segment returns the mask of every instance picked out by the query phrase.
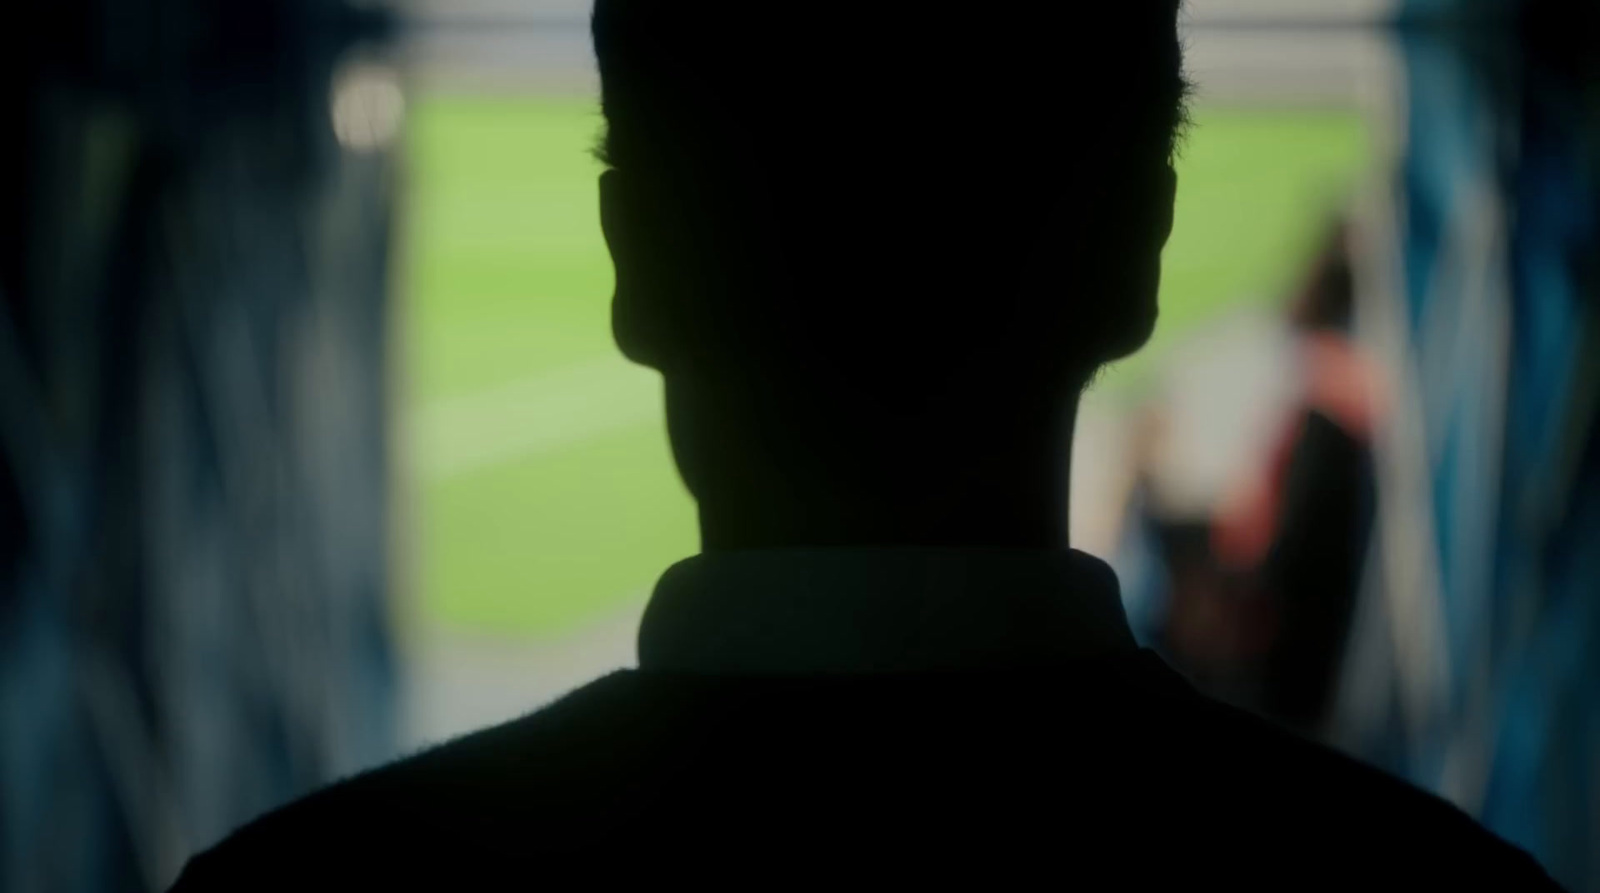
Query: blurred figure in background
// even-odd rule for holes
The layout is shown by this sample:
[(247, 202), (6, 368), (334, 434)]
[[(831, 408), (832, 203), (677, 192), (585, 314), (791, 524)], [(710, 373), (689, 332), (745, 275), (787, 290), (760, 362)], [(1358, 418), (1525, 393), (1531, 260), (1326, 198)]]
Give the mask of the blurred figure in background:
[(1350, 336), (1353, 296), (1348, 225), (1340, 221), (1331, 227), (1286, 312), (1292, 383), (1280, 421), (1267, 431), (1269, 441), (1216, 503), (1200, 510), (1169, 508), (1162, 500), (1159, 468), (1174, 436), (1161, 403), (1146, 407), (1137, 420), (1134, 456), (1138, 483), (1129, 504), (1126, 555), (1143, 554), (1138, 616), (1143, 619), (1142, 638), (1182, 668), (1200, 687), (1215, 696), (1262, 713), (1298, 731), (1318, 737), (1336, 682), (1341, 652), (1360, 585), (1373, 517), (1375, 496), (1370, 439), (1377, 411), (1373, 371)]
[(1239, 590), (1237, 598), (1262, 607), (1253, 615), (1261, 625), (1247, 634), (1257, 645), (1250, 656), (1259, 660), (1259, 710), (1304, 733), (1317, 734), (1328, 709), (1361, 580), (1374, 516), (1375, 491), (1371, 439), (1377, 415), (1376, 376), (1350, 334), (1354, 305), (1349, 229), (1341, 221), (1332, 230), (1289, 314), (1297, 350), (1300, 394), (1278, 434), (1267, 464), (1240, 484), (1212, 522), (1210, 546), (1218, 566)]

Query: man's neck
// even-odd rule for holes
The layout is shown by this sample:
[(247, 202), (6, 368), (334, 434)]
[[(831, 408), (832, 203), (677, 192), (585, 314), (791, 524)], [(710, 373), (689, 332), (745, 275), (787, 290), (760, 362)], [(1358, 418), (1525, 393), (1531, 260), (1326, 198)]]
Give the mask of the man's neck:
[(703, 548), (707, 551), (792, 548), (863, 548), (908, 547), (931, 548), (1064, 549), (1069, 545), (1064, 505), (1023, 506), (986, 501), (981, 503), (946, 505), (934, 512), (923, 506), (877, 512), (859, 509), (834, 512), (807, 506), (780, 513), (721, 512), (702, 508), (700, 515)]
[(974, 453), (945, 452), (933, 446), (912, 465), (924, 470), (900, 477), (894, 469), (884, 469), (881, 486), (841, 488), (813, 480), (775, 492), (760, 486), (739, 487), (718, 494), (700, 494), (700, 521), (703, 548), (709, 551), (742, 549), (907, 547), (1065, 550), (1068, 546), (1068, 486), (1071, 452), (1070, 415), (1063, 433), (1040, 437), (997, 439)]

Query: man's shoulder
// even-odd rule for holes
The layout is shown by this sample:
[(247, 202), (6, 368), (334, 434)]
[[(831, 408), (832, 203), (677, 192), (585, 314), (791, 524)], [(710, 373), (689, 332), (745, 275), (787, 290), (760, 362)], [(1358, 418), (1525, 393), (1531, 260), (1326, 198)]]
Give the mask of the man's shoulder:
[[(339, 878), (412, 877), (469, 866), (475, 858), (485, 865), (503, 864), (504, 858), (533, 856), (541, 846), (558, 846), (565, 827), (582, 823), (628, 776), (625, 767), (638, 740), (623, 729), (638, 719), (628, 673), (600, 678), (543, 708), (513, 720), (459, 737), (334, 783), (250, 821), (215, 846), (190, 860), (174, 891), (268, 887), (289, 876)], [(509, 841), (506, 828), (518, 828), (528, 836)]]
[(1351, 866), (1390, 866), (1387, 877), (1437, 881), (1456, 877), (1481, 889), (1558, 889), (1533, 857), (1492, 833), (1456, 805), (1409, 782), (1327, 746), (1309, 740), (1253, 714), (1199, 696), (1190, 705), (1177, 711), (1186, 715), (1192, 738), (1178, 769), (1196, 779), (1206, 795), (1232, 798), (1231, 816), (1254, 815), (1246, 826), (1254, 828), (1259, 840), (1302, 858), (1342, 857)]
[[(985, 826), (1006, 825), (1004, 789), (1060, 803), (1063, 836), (1115, 842), (1128, 834), (1086, 830), (1109, 814), (1141, 824), (1140, 838), (1157, 851), (1191, 843), (1224, 858), (1236, 843), (1278, 865), (1343, 863), (1350, 877), (1393, 864), (1390, 876), (1500, 878), (1508, 885), (1538, 889), (1544, 876), (1530, 858), (1487, 832), (1457, 808), (1381, 771), (1199, 695), (1153, 660), (1086, 684), (1080, 675), (970, 676), (888, 681), (776, 681), (688, 679), (633, 672), (602, 678), (537, 712), (351, 778), (255, 821), (191, 864), (183, 891), (250, 886), (274, 873), (315, 871), (325, 878), (411, 880), (438, 871), (459, 882), (461, 871), (488, 871), (558, 852), (574, 854), (640, 837), (663, 844), (738, 814), (765, 827), (813, 834), (804, 804), (861, 798), (903, 817), (907, 827), (959, 826), (982, 813)], [(824, 824), (845, 834), (847, 811)], [(944, 795), (926, 795), (929, 777)]]

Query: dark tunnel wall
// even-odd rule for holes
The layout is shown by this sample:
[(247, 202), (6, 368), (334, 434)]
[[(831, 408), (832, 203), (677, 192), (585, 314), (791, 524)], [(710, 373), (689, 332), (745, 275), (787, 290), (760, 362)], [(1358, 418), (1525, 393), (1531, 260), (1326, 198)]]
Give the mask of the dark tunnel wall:
[(387, 278), (393, 160), (385, 151), (343, 152), (329, 127), (329, 80), (342, 53), (381, 34), (381, 22), (326, 3), (224, 4), (155, 1), (38, 4), (32, 26), (7, 27), (7, 163), (0, 179), (0, 645), (0, 887), (13, 891), (155, 889), (169, 883), (187, 855), (263, 809), (389, 753), (394, 675), (388, 607)]

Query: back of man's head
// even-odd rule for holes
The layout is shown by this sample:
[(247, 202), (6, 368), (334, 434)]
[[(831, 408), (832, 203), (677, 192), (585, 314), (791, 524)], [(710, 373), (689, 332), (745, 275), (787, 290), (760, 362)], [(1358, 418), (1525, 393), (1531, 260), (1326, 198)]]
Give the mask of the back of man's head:
[(707, 0), (598, 0), (593, 23), (608, 127), (602, 154), (661, 216), (649, 230), (672, 255), (684, 294), (643, 309), (621, 308), (624, 347), (648, 362), (666, 365), (748, 349), (740, 368), (880, 366), (911, 370), (918, 380), (991, 350), (1013, 357), (1039, 325), (1055, 350), (1074, 330), (1090, 364), (1128, 348), (1138, 333), (1099, 331), (1102, 317), (1130, 316), (1097, 267), (1138, 261), (1140, 234), (1132, 232), (1159, 215), (1160, 194), (1146, 181), (1169, 160), (1182, 116), (1183, 92), (1174, 0), (952, 7), (904, 2), (838, 5)]
[(728, 0), (598, 0), (592, 21), (608, 129), (599, 153), (611, 169), (602, 181), (603, 218), (618, 270), (613, 325), (625, 353), (666, 373), (669, 387), (738, 390), (753, 403), (833, 407), (855, 426), (936, 406), (953, 415), (1014, 399), (1050, 399), (1080, 386), (1099, 364), (1136, 349), (1153, 327), (1160, 250), (1170, 226), (1173, 148), (1185, 116), (1176, 0), (1043, 4), (1018, 0), (967, 7), (904, 2), (839, 5)]

